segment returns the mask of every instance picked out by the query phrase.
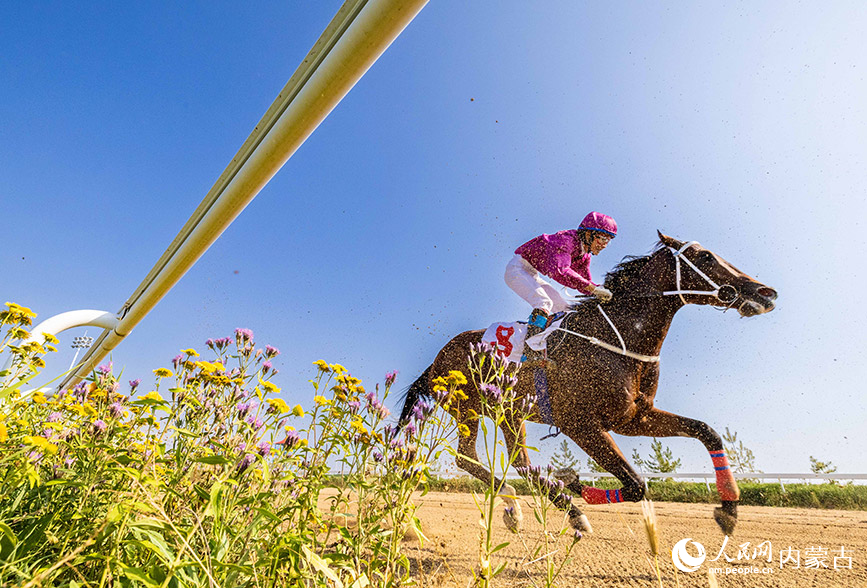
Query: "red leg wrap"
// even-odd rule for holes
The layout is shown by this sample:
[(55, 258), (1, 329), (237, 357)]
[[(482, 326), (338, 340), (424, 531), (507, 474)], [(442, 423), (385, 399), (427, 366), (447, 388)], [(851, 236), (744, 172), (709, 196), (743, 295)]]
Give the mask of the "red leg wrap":
[(739, 498), (739, 489), (730, 469), (727, 457), (724, 450), (710, 452), (714, 467), (716, 476), (716, 483), (720, 499), (724, 501), (737, 501)]
[(583, 486), (581, 490), (582, 498), (589, 504), (597, 504), (616, 503), (623, 502), (622, 494), (620, 489), (606, 490), (588, 486)]

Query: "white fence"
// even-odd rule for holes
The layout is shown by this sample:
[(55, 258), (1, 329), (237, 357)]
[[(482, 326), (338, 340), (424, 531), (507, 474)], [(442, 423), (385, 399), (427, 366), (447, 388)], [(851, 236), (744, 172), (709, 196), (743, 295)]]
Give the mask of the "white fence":
[[(784, 481), (813, 481), (817, 480), (828, 481), (867, 481), (867, 474), (846, 474), (834, 473), (828, 474), (806, 473), (769, 473), (757, 472), (755, 473), (732, 473), (736, 479), (760, 480), (769, 480), (778, 482), (784, 493), (785, 489)], [(644, 478), (646, 488), (649, 480), (669, 479), (700, 480), (706, 484), (709, 492), (711, 491), (711, 482), (715, 483), (715, 476), (714, 472), (692, 473), (667, 473), (663, 474), (638, 472)], [(614, 478), (614, 475), (606, 472), (576, 472), (580, 479), (594, 481), (600, 478)], [(454, 477), (455, 472), (436, 472), (435, 475), (442, 477)]]

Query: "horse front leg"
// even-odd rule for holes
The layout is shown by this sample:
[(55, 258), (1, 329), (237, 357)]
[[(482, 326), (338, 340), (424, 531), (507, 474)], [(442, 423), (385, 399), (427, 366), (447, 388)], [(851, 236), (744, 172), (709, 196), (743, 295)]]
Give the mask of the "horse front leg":
[[(507, 449), (510, 455), (515, 455), (516, 457), (512, 465), (531, 485), (529, 452), (526, 445), (526, 427), (524, 422), (519, 428), (515, 426), (515, 419), (507, 418), (501, 427), (505, 438)], [(561, 487), (549, 487), (546, 492), (548, 499), (558, 508), (568, 513), (569, 521), (572, 528), (583, 533), (592, 533), (592, 527), (584, 514), (571, 501), (571, 497), (563, 493)], [(516, 529), (520, 526), (523, 516), (520, 510), (520, 505), (516, 503), (517, 508), (514, 512), (516, 516)], [(510, 521), (507, 517), (509, 510), (503, 515), (508, 527)], [(542, 471), (536, 470), (540, 475)]]
[(719, 434), (704, 422), (653, 408), (640, 417), (615, 431), (620, 434), (631, 436), (665, 437), (678, 436), (695, 438), (702, 442), (710, 454), (716, 476), (716, 485), (722, 505), (714, 510), (714, 518), (726, 535), (731, 535), (737, 521), (737, 508), (740, 492), (730, 468), (722, 440)]
[(643, 480), (627, 461), (609, 433), (599, 429), (589, 432), (585, 431), (570, 437), (600, 466), (606, 471), (614, 475), (622, 484), (621, 489), (605, 490), (582, 484), (576, 478), (567, 487), (574, 492), (579, 493), (588, 504), (603, 504), (630, 501), (636, 502), (642, 500), (645, 496), (645, 488)]

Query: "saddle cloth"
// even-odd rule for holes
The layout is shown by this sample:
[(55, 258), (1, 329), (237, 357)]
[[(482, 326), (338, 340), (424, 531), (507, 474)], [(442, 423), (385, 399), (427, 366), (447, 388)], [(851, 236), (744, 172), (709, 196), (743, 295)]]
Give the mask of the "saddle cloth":
[[(492, 324), (487, 328), (482, 337), (482, 342), (492, 345), (500, 355), (505, 356), (509, 362), (520, 363), (524, 347), (527, 328), (527, 322), (515, 321), (517, 322), (497, 322)], [(538, 351), (546, 349), (546, 338), (558, 328), (563, 319), (562, 315), (551, 324), (541, 333), (529, 338), (525, 343), (531, 348)]]

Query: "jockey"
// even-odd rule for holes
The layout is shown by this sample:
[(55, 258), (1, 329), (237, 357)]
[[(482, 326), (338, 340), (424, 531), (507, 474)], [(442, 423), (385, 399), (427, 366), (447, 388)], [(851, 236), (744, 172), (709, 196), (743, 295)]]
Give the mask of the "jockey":
[[(547, 327), (551, 313), (566, 310), (568, 305), (558, 291), (542, 277), (544, 275), (565, 286), (596, 297), (602, 301), (609, 301), (612, 296), (610, 291), (592, 281), (589, 269), (591, 255), (598, 255), (617, 234), (617, 225), (613, 218), (598, 212), (589, 212), (577, 229), (564, 230), (551, 235), (543, 234), (523, 244), (515, 250), (515, 255), (505, 268), (505, 283), (533, 307), (528, 323), (526, 339), (541, 332)], [(525, 355), (527, 359), (539, 360), (540, 353), (525, 346)]]

